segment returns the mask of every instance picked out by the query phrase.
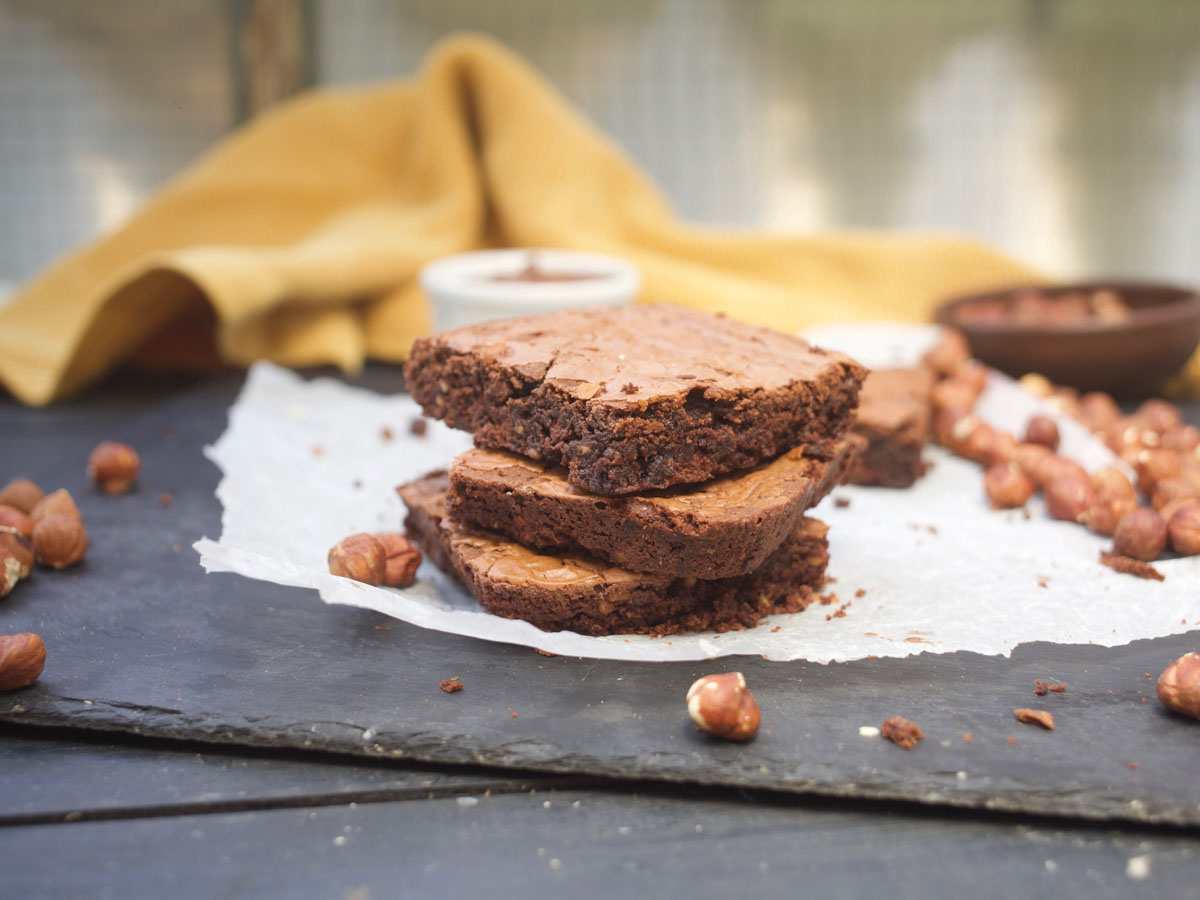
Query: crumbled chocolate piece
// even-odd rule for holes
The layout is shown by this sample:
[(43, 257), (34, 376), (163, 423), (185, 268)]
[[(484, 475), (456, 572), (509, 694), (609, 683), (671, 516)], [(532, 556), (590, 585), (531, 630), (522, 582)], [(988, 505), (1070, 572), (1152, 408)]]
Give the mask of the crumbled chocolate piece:
[(638, 393), (639, 387), (631, 382), (622, 385), (621, 389), (622, 393), (627, 394), (631, 394)]
[(164, 492), (159, 495), (158, 500), (159, 504), (164, 507), (169, 507), (173, 505), (174, 499), (172, 495)]
[(1048, 730), (1055, 730), (1054, 718), (1049, 711), (1026, 708), (1018, 708), (1013, 710), (1014, 716), (1022, 723), (1036, 724)]
[(911, 749), (917, 742), (925, 737), (920, 727), (915, 723), (899, 715), (893, 715), (884, 721), (881, 726), (881, 735), (904, 749)]
[(426, 435), (428, 423), (424, 418), (414, 418), (410, 424), (410, 432), (413, 436), (422, 437)]
[(1165, 576), (1148, 563), (1128, 557), (1122, 556), (1109, 552), (1101, 551), (1100, 560), (1102, 564), (1118, 572), (1143, 578), (1161, 581), (1165, 580)]
[(444, 680), (440, 682), (440, 689), (446, 693), (454, 693), (463, 690), (464, 686), (456, 675), (454, 678)]
[(850, 498), (843, 496), (834, 497), (834, 504), (836, 508), (848, 508), (851, 504)]

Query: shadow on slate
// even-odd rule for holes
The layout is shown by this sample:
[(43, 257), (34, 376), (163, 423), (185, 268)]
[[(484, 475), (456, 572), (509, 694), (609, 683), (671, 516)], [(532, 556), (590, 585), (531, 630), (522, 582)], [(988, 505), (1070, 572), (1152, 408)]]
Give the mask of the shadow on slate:
[[(540, 656), (532, 650), (422, 630), (369, 611), (321, 604), (316, 594), (232, 576), (203, 574), (189, 545), (202, 535), (219, 536), (218, 473), (200, 451), (219, 436), (241, 379), (161, 384), (123, 380), (78, 403), (47, 410), (0, 406), (0, 425), (8, 436), (3, 477), (27, 474), (48, 489), (63, 486), (75, 492), (93, 542), (85, 564), (61, 573), (40, 572), (0, 603), (0, 634), (34, 630), (46, 639), (50, 663), (39, 684), (0, 697), (0, 720), (248, 746), (308, 749), (396, 759), (768, 789), (849, 798), (892, 798), (929, 804), (1171, 824), (1200, 825), (1200, 779), (1193, 777), (1200, 723), (1167, 714), (1154, 699), (1155, 679), (1166, 662), (1196, 647), (1195, 633), (1113, 648), (1032, 644), (1019, 647), (1010, 660), (962, 653), (817, 666), (738, 657), (703, 663), (643, 664)], [(750, 745), (725, 744), (696, 733), (687, 717), (682, 697), (695, 676), (734, 669), (743, 670), (763, 709), (763, 730)], [(84, 484), (84, 459), (101, 438), (129, 441), (145, 458), (141, 486), (129, 496), (102, 498)], [(928, 737), (911, 752), (857, 733), (897, 712), (919, 722)], [(1011, 710), (1025, 705), (1051, 710), (1059, 726), (1053, 733), (1015, 722)], [(399, 387), (397, 370), (375, 366), (359, 382), (384, 391)], [(1069, 683), (1067, 693), (1034, 697), (1034, 678)], [(446, 696), (437, 683), (459, 675), (466, 690)], [(175, 498), (168, 508), (157, 501), (163, 491)]]

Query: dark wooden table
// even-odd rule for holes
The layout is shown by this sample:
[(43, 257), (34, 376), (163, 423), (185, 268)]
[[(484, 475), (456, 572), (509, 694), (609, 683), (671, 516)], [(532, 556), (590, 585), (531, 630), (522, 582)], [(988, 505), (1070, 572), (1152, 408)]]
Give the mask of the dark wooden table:
[[(365, 611), (323, 606), (312, 594), (200, 571), (189, 545), (199, 536), (219, 534), (218, 474), (200, 450), (219, 435), (241, 380), (232, 376), (204, 381), (119, 378), (79, 401), (42, 411), (0, 402), (0, 480), (20, 473), (76, 493), (93, 539), (86, 565), (60, 574), (39, 573), (0, 603), (0, 632), (37, 631), (51, 647), (46, 673), (36, 687), (0, 696), (0, 855), (4, 897), (316, 896), (361, 898), (391, 896), (867, 896), (1195, 897), (1200, 879), (1200, 729), (1140, 700), (1153, 689), (1143, 672), (1195, 645), (1195, 634), (1106, 650), (1031, 644), (1006, 661), (963, 653), (820, 667), (739, 659), (764, 701), (769, 730), (748, 747), (719, 746), (694, 734), (679, 702), (695, 664), (637, 665), (538, 657), (530, 651), (422, 631)], [(146, 459), (140, 488), (124, 498), (100, 498), (84, 484), (86, 453), (101, 438), (129, 440)], [(1008, 713), (1040, 673), (1071, 680), (1070, 706), (1057, 733), (1014, 732)], [(916, 752), (840, 735), (905, 702), (932, 735)], [(359, 379), (370, 387), (395, 388), (395, 370), (379, 367)], [(462, 674), (469, 689), (447, 698), (435, 686), (447, 674)], [(805, 679), (799, 699), (772, 684)], [(955, 729), (974, 732), (970, 746), (955, 737)]]

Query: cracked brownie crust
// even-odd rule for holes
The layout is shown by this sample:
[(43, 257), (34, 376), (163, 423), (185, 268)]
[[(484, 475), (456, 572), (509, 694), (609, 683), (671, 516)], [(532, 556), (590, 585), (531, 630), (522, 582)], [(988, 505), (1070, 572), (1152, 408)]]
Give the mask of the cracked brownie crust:
[(833, 440), (850, 427), (865, 369), (844, 355), (814, 348), (799, 338), (709, 314), (667, 305), (572, 310), (474, 325), (418, 340), (404, 369), (409, 390), (427, 414), (474, 434), (478, 446), (510, 451), (566, 469), (569, 483), (594, 493), (613, 496), (703, 481), (726, 472), (749, 468), (799, 444)]
[(801, 446), (751, 470), (723, 476), (704, 484), (617, 498), (585, 493), (569, 485), (562, 469), (546, 467), (511, 453), (474, 448), (458, 456), (451, 465), (449, 507), (456, 520), (470, 526), (498, 532), (521, 544), (543, 552), (586, 552), (632, 571), (709, 579), (732, 577), (754, 571), (799, 527), (805, 511), (818, 503), (841, 480), (852, 455), (848, 438), (834, 446), (829, 460), (808, 455)]
[(901, 488), (910, 486), (924, 473), (925, 467), (922, 456), (930, 424), (933, 375), (927, 368), (873, 370), (865, 380), (859, 398), (859, 406), (853, 432), (865, 440), (865, 446), (850, 469), (847, 481), (854, 484)]
[(496, 535), (463, 526), (447, 515), (448, 476), (440, 472), (402, 486), (399, 491), (409, 510), (404, 526), (436, 565), (462, 582), (488, 612), (505, 617), (523, 619), (546, 631), (566, 630), (595, 635), (631, 633), (671, 634), (706, 630), (727, 631), (751, 627), (766, 615), (803, 610), (816, 598), (829, 556), (824, 523), (805, 517), (793, 534), (752, 574), (712, 581), (632, 572), (585, 555), (546, 556)]

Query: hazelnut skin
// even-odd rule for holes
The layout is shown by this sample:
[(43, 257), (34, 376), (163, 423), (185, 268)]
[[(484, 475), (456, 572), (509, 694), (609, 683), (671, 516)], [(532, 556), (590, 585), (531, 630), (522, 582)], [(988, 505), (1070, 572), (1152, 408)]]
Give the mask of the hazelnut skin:
[(385, 551), (385, 575), (382, 583), (388, 586), (407, 587), (415, 583), (417, 570), (423, 559), (420, 549), (402, 534), (391, 532), (384, 532), (373, 535)]
[(329, 551), (328, 558), (329, 571), (333, 574), (371, 585), (380, 585), (386, 576), (386, 554), (384, 548), (374, 536), (366, 533), (357, 533), (341, 540)]
[(26, 578), (31, 574), (34, 557), (31, 541), (15, 531), (0, 528), (0, 555), (6, 554), (12, 557), (17, 561), (19, 578)]
[(1034, 485), (1030, 478), (1012, 463), (995, 463), (987, 469), (984, 476), (984, 489), (993, 509), (1015, 508), (1023, 506), (1034, 493)]
[(741, 672), (703, 676), (691, 685), (686, 696), (689, 716), (701, 731), (726, 740), (743, 741), (753, 738), (759, 729), (761, 712)]
[(46, 516), (39, 521), (34, 529), (32, 544), (37, 561), (46, 568), (63, 569), (76, 563), (82, 559), (88, 549), (89, 541), (87, 533), (81, 520), (66, 513), (59, 513)]
[(140, 457), (132, 447), (122, 443), (111, 441), (103, 441), (94, 448), (89, 457), (87, 468), (87, 474), (105, 494), (115, 495), (128, 492), (136, 480), (140, 471)]
[(0, 492), (0, 505), (11, 506), (28, 515), (44, 495), (42, 490), (33, 482), (24, 478), (17, 478), (7, 484)]
[(10, 691), (25, 687), (37, 680), (43, 670), (46, 656), (46, 650), (42, 638), (32, 632), (14, 635), (0, 635), (0, 691)]
[(1171, 545), (1175, 551), (1183, 555), (1195, 555), (1200, 554), (1200, 502), (1183, 504), (1179, 509), (1175, 510), (1167, 521), (1168, 533)]
[(73, 516), (82, 522), (82, 517), (70, 493), (64, 489), (59, 489), (43, 497), (29, 514), (35, 525), (42, 519), (53, 514), (65, 514)]
[(1062, 471), (1044, 484), (1043, 492), (1046, 509), (1052, 518), (1064, 521), (1078, 522), (1083, 520), (1094, 500), (1095, 492), (1089, 478), (1070, 471)]
[(1157, 681), (1157, 696), (1163, 706), (1172, 711), (1190, 717), (1200, 719), (1200, 654), (1193, 651), (1168, 664)]
[(1113, 549), (1116, 554), (1148, 562), (1157, 559), (1166, 547), (1168, 536), (1167, 525), (1155, 510), (1147, 508), (1138, 508), (1128, 513), (1119, 520), (1113, 534)]
[(0, 527), (10, 529), (27, 538), (32, 536), (34, 521), (22, 511), (13, 506), (0, 506)]
[(1025, 442), (1044, 446), (1053, 451), (1057, 450), (1060, 439), (1059, 430), (1057, 424), (1047, 416), (1035, 415), (1028, 421)]

